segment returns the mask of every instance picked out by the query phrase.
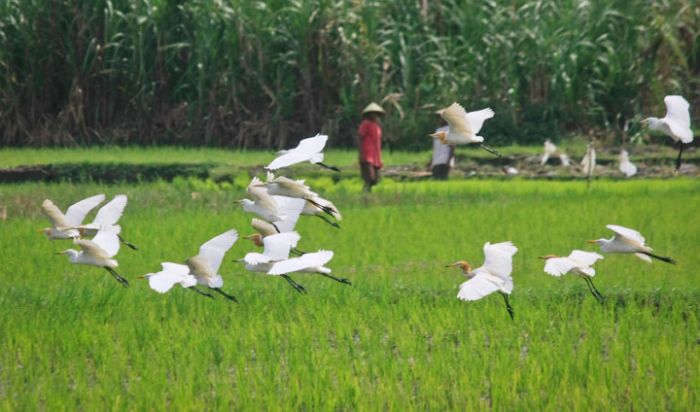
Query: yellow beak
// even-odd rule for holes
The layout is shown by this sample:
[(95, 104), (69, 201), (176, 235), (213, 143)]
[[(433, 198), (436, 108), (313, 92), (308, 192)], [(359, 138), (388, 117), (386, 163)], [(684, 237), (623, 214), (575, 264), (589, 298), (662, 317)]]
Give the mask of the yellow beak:
[(595, 240), (588, 240), (586, 242), (591, 244), (595, 244), (598, 242)]

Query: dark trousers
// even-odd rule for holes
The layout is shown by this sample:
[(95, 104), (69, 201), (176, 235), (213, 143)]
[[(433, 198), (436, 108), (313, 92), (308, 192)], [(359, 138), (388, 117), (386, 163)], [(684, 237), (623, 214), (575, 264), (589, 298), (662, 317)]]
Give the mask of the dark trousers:
[(364, 181), (364, 186), (363, 190), (367, 191), (367, 192), (371, 191), (371, 187), (377, 184), (379, 180), (379, 168), (367, 162), (360, 162), (361, 174)]
[(437, 164), (439, 165), (434, 165), (432, 168), (432, 177), (437, 180), (446, 180), (448, 179), (449, 169), (449, 165), (447, 164)]

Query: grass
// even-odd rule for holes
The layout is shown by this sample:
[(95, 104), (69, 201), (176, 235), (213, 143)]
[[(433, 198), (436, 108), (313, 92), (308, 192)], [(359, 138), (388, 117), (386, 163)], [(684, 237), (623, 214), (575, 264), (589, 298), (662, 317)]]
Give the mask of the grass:
[[(338, 184), (317, 178), (314, 187), (335, 201), (343, 213), (342, 230), (335, 230), (317, 219), (305, 218), (298, 224), (304, 250), (331, 249), (337, 253), (330, 265), (336, 274), (353, 279), (352, 288), (304, 274), (294, 278), (309, 289), (307, 297), (296, 294), (283, 280), (245, 273), (233, 260), (254, 249), (243, 239), (226, 256), (222, 270), (226, 290), (240, 298), (240, 306), (221, 299), (211, 301), (181, 288), (159, 296), (134, 277), (157, 270), (161, 261), (179, 261), (195, 253), (202, 242), (232, 227), (247, 235), (250, 217), (233, 205), (243, 190), (198, 187), (191, 181), (114, 186), (54, 184), (0, 185), (0, 207), (7, 207), (8, 220), (0, 221), (0, 277), (4, 286), (0, 291), (0, 410), (128, 409), (223, 410), (338, 410), (619, 409), (689, 410), (698, 403), (700, 318), (698, 273), (700, 224), (694, 213), (700, 182), (684, 179), (594, 183), (590, 191), (584, 182), (472, 181), (396, 183), (386, 179), (369, 198), (359, 194), (360, 180), (347, 179)], [(70, 244), (45, 241), (34, 230), (46, 224), (37, 207), (46, 196), (62, 206), (95, 192), (128, 193), (130, 202), (122, 221), (125, 236), (142, 248), (137, 253), (125, 248), (118, 255), (121, 270), (133, 285), (125, 290), (100, 269), (74, 266), (54, 253)], [(590, 249), (584, 240), (609, 235), (604, 224), (615, 223), (640, 229), (657, 252), (675, 257), (679, 265), (647, 264), (630, 256), (608, 256), (597, 265), (596, 284), (608, 300), (601, 307), (580, 279), (545, 276), (538, 256), (549, 253), (565, 254), (573, 248)], [(497, 295), (466, 304), (455, 299), (462, 276), (442, 266), (461, 258), (481, 264), (483, 242), (512, 240), (521, 248), (514, 260), (515, 289), (511, 301), (517, 314), (511, 323)]]

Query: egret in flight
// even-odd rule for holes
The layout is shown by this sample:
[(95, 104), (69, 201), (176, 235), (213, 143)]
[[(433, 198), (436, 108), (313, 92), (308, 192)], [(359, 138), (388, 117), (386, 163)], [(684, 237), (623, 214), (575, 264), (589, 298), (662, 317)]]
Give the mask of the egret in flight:
[(667, 263), (673, 264), (677, 263), (674, 259), (657, 255), (652, 253), (653, 249), (645, 244), (645, 239), (638, 231), (617, 225), (607, 225), (606, 227), (615, 233), (614, 237), (607, 239), (602, 238), (595, 240), (589, 240), (588, 243), (599, 244), (601, 252), (608, 253), (632, 253), (639, 258), (650, 263), (652, 258), (660, 260)]
[(268, 172), (266, 186), (270, 195), (304, 199), (313, 206), (333, 217), (337, 212), (337, 208), (324, 199), (310, 189), (303, 180), (295, 180), (282, 176), (275, 177), (273, 174)]
[(273, 160), (266, 168), (268, 170), (275, 170), (293, 165), (301, 162), (308, 161), (313, 164), (317, 164), (322, 167), (328, 169), (338, 172), (341, 170), (336, 167), (327, 165), (323, 163), (324, 157), (323, 151), (328, 139), (327, 135), (318, 134), (315, 136), (301, 140), (295, 148), (278, 152), (278, 157)]
[(137, 250), (138, 248), (124, 239), (121, 235), (119, 226), (116, 224), (122, 215), (128, 199), (126, 195), (121, 194), (116, 196), (109, 202), (99, 209), (93, 222), (88, 224), (81, 224), (75, 227), (79, 232), (81, 237), (90, 236), (94, 236), (100, 230), (116, 230), (120, 241), (133, 250)]
[(206, 242), (200, 247), (198, 255), (188, 258), (185, 262), (189, 269), (189, 273), (195, 277), (198, 284), (202, 285), (232, 301), (238, 303), (237, 299), (221, 290), (224, 282), (222, 277), (218, 272), (225, 254), (233, 245), (238, 240), (238, 233), (234, 230), (230, 230), (213, 238)]
[[(269, 271), (276, 262), (283, 261), (289, 258), (290, 250), (295, 247), (300, 239), (299, 233), (293, 232), (286, 232), (267, 236), (262, 239), (264, 249), (263, 253), (251, 252), (246, 254), (244, 258), (239, 261), (245, 264), (246, 269), (253, 272), (262, 272), (270, 275)], [(278, 275), (287, 281), (297, 292), (305, 294), (306, 292), (305, 288), (293, 280), (286, 273)]]
[(58, 207), (49, 199), (44, 200), (41, 206), (43, 214), (48, 217), (53, 227), (40, 229), (39, 233), (44, 233), (50, 240), (63, 239), (69, 239), (78, 238), (80, 234), (76, 227), (80, 225), (88, 213), (105, 199), (105, 194), (100, 194), (82, 200), (70, 206), (64, 215)]
[(580, 276), (585, 280), (592, 295), (601, 303), (603, 302), (603, 297), (593, 283), (592, 279), (595, 275), (595, 269), (591, 266), (598, 260), (603, 259), (602, 255), (595, 253), (577, 250), (573, 250), (568, 257), (560, 257), (550, 254), (539, 258), (546, 260), (544, 271), (552, 276), (559, 277), (568, 273)]
[[(342, 216), (337, 207), (329, 201), (319, 196), (317, 196), (312, 199), (307, 199), (302, 211), (302, 215), (316, 216), (323, 220), (327, 223), (339, 229), (340, 229), (339, 221), (342, 220)], [(328, 219), (324, 214), (326, 214), (333, 218), (333, 220)]]
[(118, 253), (120, 243), (118, 237), (118, 233), (108, 230), (100, 230), (92, 240), (82, 239), (74, 239), (74, 244), (80, 247), (80, 251), (72, 249), (68, 249), (56, 254), (68, 255), (70, 263), (89, 265), (105, 268), (113, 277), (125, 287), (129, 287), (129, 282), (123, 277), (118, 274), (115, 269), (118, 265), (118, 261), (112, 258)]
[(501, 155), (495, 150), (483, 144), (484, 137), (477, 135), (481, 129), (485, 120), (492, 118), (495, 114), (493, 110), (489, 108), (467, 113), (463, 106), (455, 102), (446, 108), (436, 111), (448, 124), (448, 131), (439, 131), (429, 135), (434, 138), (437, 138), (444, 144), (454, 145), (459, 144), (464, 144), (479, 143), (480, 147), (489, 152), (500, 157)]
[(274, 263), (268, 273), (271, 275), (285, 275), (289, 273), (296, 272), (315, 273), (333, 280), (347, 285), (351, 285), (351, 281), (345, 278), (339, 278), (332, 275), (332, 270), (324, 265), (328, 263), (333, 257), (333, 251), (321, 250), (313, 253), (306, 253), (299, 257), (284, 260)]
[(174, 285), (178, 284), (183, 288), (192, 290), (213, 299), (213, 295), (197, 288), (197, 279), (191, 274), (188, 266), (186, 265), (168, 262), (162, 262), (162, 271), (148, 274), (138, 277), (141, 279), (147, 279), (151, 288), (159, 293), (163, 294), (169, 291)]
[(478, 300), (494, 292), (499, 292), (503, 297), (508, 313), (513, 320), (514, 318), (514, 312), (509, 302), (509, 296), (513, 289), (513, 281), (511, 276), (512, 270), (512, 257), (519, 250), (511, 241), (494, 244), (486, 243), (483, 248), (485, 257), (484, 263), (481, 267), (473, 269), (467, 261), (463, 260), (457, 261), (447, 267), (459, 267), (462, 271), (463, 275), (469, 279), (460, 285), (460, 290), (457, 297), (461, 300), (471, 301)]
[[(243, 238), (250, 240), (255, 246), (260, 247), (264, 247), (263, 239), (269, 236), (278, 234), (277, 229), (270, 223), (254, 217), (251, 221), (251, 225), (256, 232), (254, 234), (246, 236)], [(292, 247), (291, 252), (292, 252), (300, 255), (304, 253), (295, 248), (297, 247)], [(291, 232), (293, 230), (293, 226), (287, 228), (291, 230), (286, 230), (281, 233)]]
[(629, 160), (629, 156), (627, 151), (623, 149), (620, 153), (619, 158), (619, 170), (628, 178), (634, 176), (637, 172), (637, 167)]
[(694, 138), (692, 130), (690, 127), (690, 106), (688, 102), (684, 97), (677, 95), (672, 95), (664, 97), (664, 101), (667, 109), (666, 117), (660, 119), (655, 117), (646, 118), (642, 122), (648, 125), (650, 129), (659, 131), (669, 136), (676, 142), (678, 142), (679, 150), (678, 156), (676, 160), (676, 171), (681, 167), (681, 157), (684, 149), (684, 145), (692, 142)]

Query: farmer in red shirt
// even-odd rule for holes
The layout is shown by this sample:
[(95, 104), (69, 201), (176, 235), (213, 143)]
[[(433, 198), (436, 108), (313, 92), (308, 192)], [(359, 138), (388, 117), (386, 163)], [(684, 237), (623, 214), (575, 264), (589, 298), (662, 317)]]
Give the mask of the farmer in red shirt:
[(381, 144), (382, 132), (379, 119), (385, 112), (383, 108), (375, 103), (370, 103), (362, 112), (363, 119), (358, 130), (359, 137), (360, 165), (362, 177), (364, 181), (364, 191), (371, 192), (371, 187), (377, 184), (379, 179), (379, 171), (383, 166), (381, 159)]

